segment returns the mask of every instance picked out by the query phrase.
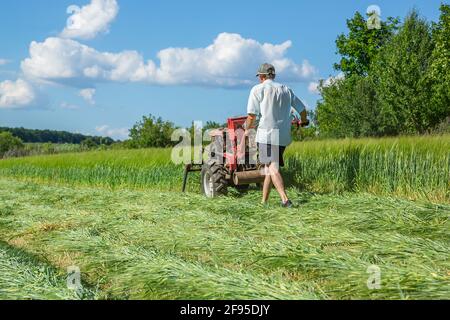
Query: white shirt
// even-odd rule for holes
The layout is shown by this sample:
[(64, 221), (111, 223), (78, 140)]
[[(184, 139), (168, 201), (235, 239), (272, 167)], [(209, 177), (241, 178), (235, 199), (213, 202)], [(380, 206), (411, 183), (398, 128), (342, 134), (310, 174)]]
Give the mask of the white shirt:
[(293, 109), (299, 114), (305, 110), (306, 108), (302, 101), (295, 95), (291, 89), (286, 86), (271, 80), (267, 80), (251, 89), (247, 110), (248, 114), (260, 116), (260, 120), (256, 138), (257, 142), (263, 144), (269, 144), (288, 147), (292, 142), (291, 131), (292, 121), (291, 114)]

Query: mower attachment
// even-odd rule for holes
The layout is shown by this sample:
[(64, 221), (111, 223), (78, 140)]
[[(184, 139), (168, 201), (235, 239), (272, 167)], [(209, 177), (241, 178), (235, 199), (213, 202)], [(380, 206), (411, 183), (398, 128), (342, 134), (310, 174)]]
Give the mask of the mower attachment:
[(198, 172), (202, 171), (202, 165), (190, 164), (189, 164), (185, 166), (185, 168), (183, 182), (182, 192), (185, 193), (187, 184), (188, 174), (191, 172)]

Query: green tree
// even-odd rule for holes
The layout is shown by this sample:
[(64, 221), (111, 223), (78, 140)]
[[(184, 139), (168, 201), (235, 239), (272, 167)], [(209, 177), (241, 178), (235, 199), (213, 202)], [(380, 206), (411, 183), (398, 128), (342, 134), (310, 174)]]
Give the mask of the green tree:
[(444, 124), (448, 124), (448, 120), (444, 121), (445, 117), (450, 117), (450, 5), (441, 4), (441, 13), (439, 22), (433, 27), (433, 38), (435, 43), (435, 47), (432, 56), (432, 61), (429, 76), (432, 83), (432, 99), (433, 109), (430, 110), (429, 117), (430, 125), (435, 126), (442, 122)]
[(92, 149), (96, 148), (99, 145), (97, 141), (91, 137), (89, 137), (81, 142), (81, 147), (84, 149)]
[(7, 132), (1, 132), (0, 135), (0, 157), (3, 157), (5, 153), (9, 151), (18, 150), (24, 149), (24, 145), (22, 141), (18, 138), (12, 135), (11, 133)]
[(334, 81), (330, 86), (320, 86), (322, 97), (317, 106), (317, 118), (321, 136), (342, 138), (345, 137), (357, 137), (378, 135), (378, 125), (380, 116), (374, 89), (373, 84), (370, 78), (357, 75), (353, 75), (346, 78)]
[(160, 118), (156, 118), (151, 115), (147, 116), (144, 116), (142, 120), (134, 125), (130, 132), (130, 136), (131, 140), (127, 145), (133, 148), (141, 148), (156, 147), (163, 148), (168, 147), (174, 145), (174, 142), (171, 141), (171, 137), (174, 130), (176, 129), (173, 123), (164, 121)]
[(390, 135), (423, 133), (433, 125), (431, 116), (433, 108), (431, 90), (431, 83), (428, 78), (428, 73), (431, 63), (431, 58), (434, 46), (429, 23), (420, 17), (417, 11), (412, 11), (408, 16), (399, 31), (381, 51), (374, 65), (371, 74), (380, 108), (379, 129), (381, 133)]
[(349, 31), (348, 35), (343, 34), (339, 35), (336, 41), (337, 52), (341, 57), (340, 63), (335, 64), (335, 69), (342, 72), (347, 76), (355, 75), (364, 76), (368, 74), (371, 64), (378, 54), (381, 48), (391, 39), (398, 27), (399, 19), (390, 17), (385, 21), (381, 21), (381, 29), (368, 29), (367, 20), (357, 11), (352, 19), (347, 20), (347, 24)]
[(379, 29), (368, 29), (367, 20), (357, 11), (352, 19), (347, 20), (348, 34), (342, 34), (336, 39), (337, 52), (341, 57), (340, 63), (335, 64), (335, 69), (342, 72), (344, 77), (335, 79), (330, 83), (322, 82), (319, 88), (322, 98), (317, 107), (317, 122), (321, 136), (328, 137), (355, 137), (379, 135), (379, 122), (382, 117), (380, 109), (377, 104), (376, 92), (373, 87), (373, 82), (369, 75), (373, 64), (377, 59), (383, 47), (391, 40), (399, 26), (399, 20), (395, 18), (389, 18), (385, 21), (381, 21)]

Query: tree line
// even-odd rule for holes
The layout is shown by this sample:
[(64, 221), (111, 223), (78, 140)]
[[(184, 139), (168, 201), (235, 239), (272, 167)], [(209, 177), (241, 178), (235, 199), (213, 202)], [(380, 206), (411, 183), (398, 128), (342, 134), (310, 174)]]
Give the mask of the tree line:
[(432, 133), (440, 131), (448, 131), (450, 114), (450, 5), (442, 4), (440, 10), (440, 20), (436, 23), (430, 23), (415, 10), (411, 11), (401, 24), (398, 18), (389, 18), (381, 23), (380, 28), (369, 28), (366, 19), (358, 12), (347, 23), (349, 33), (340, 35), (336, 40), (337, 52), (342, 58), (334, 67), (342, 76), (321, 82), (319, 89), (321, 97), (317, 107), (317, 121), (321, 137), (341, 138), (345, 137), (390, 136)]
[(20, 128), (12, 128), (0, 127), (0, 132), (9, 132), (14, 136), (18, 138), (25, 143), (43, 143), (66, 144), (80, 144), (86, 142), (90, 144), (101, 145), (112, 145), (115, 141), (111, 138), (107, 137), (89, 136), (81, 134), (62, 131), (44, 130), (40, 130)]

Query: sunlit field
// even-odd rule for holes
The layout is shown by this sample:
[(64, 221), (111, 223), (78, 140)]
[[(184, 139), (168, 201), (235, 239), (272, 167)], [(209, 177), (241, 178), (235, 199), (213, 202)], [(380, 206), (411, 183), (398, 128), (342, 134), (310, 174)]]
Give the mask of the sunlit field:
[[(170, 164), (170, 149), (118, 150), (0, 160), (0, 299), (281, 299), (446, 299), (450, 293), (449, 181), (450, 136), (435, 137), (328, 141), (317, 141), (293, 144), (287, 151), (287, 167), (284, 172), (295, 209), (281, 209), (275, 192), (268, 207), (260, 206), (260, 191), (255, 188), (245, 193), (233, 192), (227, 197), (207, 199), (201, 195), (198, 176), (191, 176), (188, 194), (180, 193), (183, 167)], [(68, 266), (79, 266), (84, 290), (77, 292), (67, 289), (66, 279)], [(381, 269), (381, 287), (375, 291), (368, 288), (368, 268), (374, 264)]]

